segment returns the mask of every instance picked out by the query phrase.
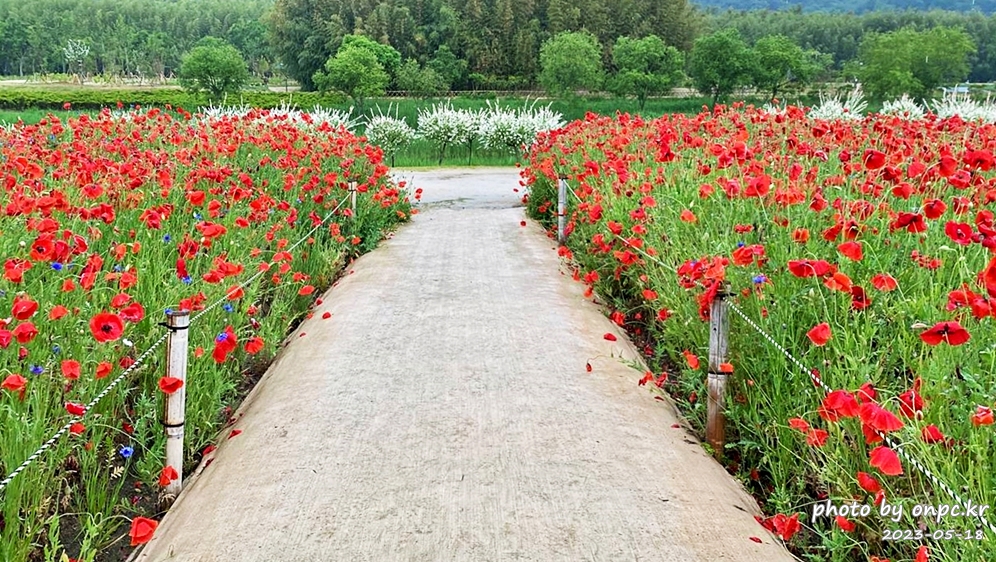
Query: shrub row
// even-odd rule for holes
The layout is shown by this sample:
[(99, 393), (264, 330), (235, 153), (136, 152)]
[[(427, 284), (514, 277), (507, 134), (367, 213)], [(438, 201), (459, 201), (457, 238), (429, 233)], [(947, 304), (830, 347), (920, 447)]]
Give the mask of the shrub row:
[[(0, 109), (19, 110), (34, 108), (43, 109), (62, 109), (65, 103), (70, 103), (74, 109), (87, 110), (97, 110), (107, 107), (116, 108), (119, 103), (126, 107), (137, 105), (146, 107), (170, 105), (187, 109), (210, 105), (212, 101), (202, 95), (196, 95), (177, 89), (152, 89), (148, 90), (83, 88), (49, 89), (23, 87), (2, 87), (0, 91)], [(286, 104), (307, 107), (337, 105), (345, 103), (345, 98), (336, 93), (298, 92), (244, 92), (236, 96), (230, 96), (219, 105), (245, 105), (262, 108), (275, 108)]]

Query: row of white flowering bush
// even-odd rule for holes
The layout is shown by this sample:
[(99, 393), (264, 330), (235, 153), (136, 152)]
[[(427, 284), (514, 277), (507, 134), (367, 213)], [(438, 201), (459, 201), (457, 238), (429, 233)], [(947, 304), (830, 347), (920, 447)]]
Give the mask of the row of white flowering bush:
[[(983, 101), (976, 100), (967, 94), (950, 93), (939, 99), (928, 101), (924, 100), (920, 103), (904, 94), (901, 98), (884, 102), (879, 113), (885, 115), (891, 115), (908, 120), (919, 120), (931, 115), (944, 119), (957, 116), (966, 121), (972, 121), (992, 124), (996, 124), (996, 101), (989, 96)], [(867, 103), (859, 86), (845, 95), (839, 94), (828, 96), (820, 94), (820, 102), (811, 108), (807, 114), (810, 118), (825, 120), (858, 120), (863, 118)], [(783, 112), (786, 108), (769, 105), (764, 108), (767, 112)]]
[[(564, 126), (563, 116), (546, 106), (537, 106), (535, 101), (517, 107), (503, 106), (499, 101), (489, 101), (484, 109), (456, 109), (447, 101), (420, 109), (417, 118), (417, 127), (413, 127), (395, 112), (391, 115), (391, 108), (385, 113), (379, 108), (369, 115), (360, 117), (353, 116), (353, 110), (334, 110), (318, 107), (307, 113), (288, 106), (260, 112), (260, 119), (288, 120), (302, 125), (319, 126), (325, 124), (334, 128), (343, 127), (354, 132), (361, 128), (369, 142), (380, 146), (385, 153), (392, 156), (416, 140), (423, 139), (436, 147), (441, 164), (448, 148), (459, 146), (467, 147), (471, 155), (475, 146), (493, 151), (521, 154), (531, 146), (539, 133)], [(210, 107), (202, 109), (201, 114), (208, 119), (221, 119), (231, 116), (244, 117), (254, 110), (247, 107)]]

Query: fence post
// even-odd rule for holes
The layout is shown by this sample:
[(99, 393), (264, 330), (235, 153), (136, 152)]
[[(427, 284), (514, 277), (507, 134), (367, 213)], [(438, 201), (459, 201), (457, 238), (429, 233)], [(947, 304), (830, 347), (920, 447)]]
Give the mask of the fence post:
[(711, 306), (710, 315), (710, 332), (708, 374), (708, 405), (706, 431), (707, 442), (712, 446), (717, 461), (722, 458), (725, 441), (725, 396), (729, 373), (723, 371), (722, 365), (727, 362), (729, 326), (728, 307), (726, 299), (729, 295), (728, 283), (723, 282)]
[(353, 181), (349, 183), (349, 189), (350, 193), (352, 217), (355, 221), (357, 209), (357, 181)]
[(565, 232), (566, 226), (566, 216), (567, 186), (567, 177), (561, 176), (558, 183), (558, 242), (561, 246), (566, 243), (566, 236)]
[(167, 327), (170, 331), (166, 344), (167, 366), (166, 376), (176, 378), (184, 382), (177, 391), (167, 396), (164, 418), (166, 437), (166, 465), (174, 468), (178, 476), (165, 489), (166, 495), (175, 498), (182, 489), (185, 410), (186, 376), (187, 371), (189, 311), (181, 310), (167, 313)]

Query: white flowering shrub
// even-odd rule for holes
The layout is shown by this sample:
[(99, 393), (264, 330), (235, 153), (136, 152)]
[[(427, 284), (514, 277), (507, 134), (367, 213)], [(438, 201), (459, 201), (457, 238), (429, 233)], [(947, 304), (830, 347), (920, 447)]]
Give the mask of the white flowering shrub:
[(989, 96), (984, 102), (975, 101), (967, 94), (948, 93), (940, 100), (934, 100), (931, 105), (935, 115), (942, 119), (958, 116), (965, 121), (978, 121), (986, 123), (996, 123), (996, 106)]
[(537, 135), (542, 132), (562, 127), (564, 123), (560, 114), (552, 111), (547, 107), (535, 108), (535, 102), (531, 105), (518, 108), (503, 107), (496, 101), (493, 105), (489, 100), (488, 107), (481, 125), (481, 142), (484, 147), (494, 150), (507, 150), (513, 152), (522, 152), (534, 143)]
[(478, 136), (477, 131), (479, 127), (480, 119), (476, 112), (455, 109), (449, 102), (443, 102), (418, 111), (418, 135), (435, 145), (439, 151), (439, 162), (441, 165), (448, 146), (463, 144), (474, 139)]
[(850, 91), (846, 98), (842, 98), (839, 92), (831, 96), (825, 96), (821, 91), (819, 105), (815, 106), (809, 110), (808, 115), (811, 119), (832, 120), (859, 120), (863, 117), (863, 113), (868, 106), (860, 86)]
[(918, 120), (923, 118), (926, 114), (926, 110), (913, 99), (904, 94), (900, 99), (894, 100), (884, 102), (880, 114), (895, 116), (908, 120)]
[(237, 106), (209, 106), (200, 109), (201, 118), (209, 121), (235, 118), (242, 119), (250, 117), (255, 121), (265, 122), (284, 121), (303, 127), (318, 127), (325, 125), (334, 130), (344, 129), (352, 131), (356, 129), (360, 122), (359, 118), (354, 116), (352, 106), (347, 110), (330, 109), (321, 107), (316, 105), (310, 112), (304, 112), (286, 103), (272, 109), (263, 109), (253, 108), (245, 105)]
[(386, 154), (390, 155), (393, 164), (395, 155), (414, 141), (418, 136), (416, 132), (405, 120), (389, 114), (378, 113), (370, 116), (366, 120), (365, 135), (370, 143), (380, 146)]

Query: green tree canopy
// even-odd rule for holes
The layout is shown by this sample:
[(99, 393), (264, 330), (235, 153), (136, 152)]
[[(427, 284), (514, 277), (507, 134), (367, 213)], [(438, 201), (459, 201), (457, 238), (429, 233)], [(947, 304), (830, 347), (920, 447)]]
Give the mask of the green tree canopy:
[(592, 91), (598, 90), (602, 83), (603, 75), (601, 56), (601, 47), (596, 37), (589, 32), (562, 32), (543, 43), (540, 52), (541, 71), (538, 80), (546, 91), (553, 95), (574, 97), (580, 89)]
[(751, 74), (753, 85), (760, 89), (771, 93), (772, 98), (777, 97), (779, 90), (794, 82), (803, 84), (807, 83), (829, 63), (826, 58), (814, 51), (807, 51), (784, 35), (769, 35), (758, 40), (753, 47), (754, 63)]
[(427, 98), (440, 95), (449, 90), (449, 85), (444, 78), (429, 66), (421, 67), (415, 59), (408, 59), (399, 68), (396, 75), (396, 82), (399, 89), (404, 91), (409, 95), (421, 98)]
[(225, 94), (238, 92), (248, 80), (249, 74), (245, 60), (236, 48), (222, 39), (211, 37), (205, 37), (183, 58), (179, 74), (180, 83), (183, 88), (195, 92), (205, 91), (216, 100)]
[(394, 48), (391, 45), (380, 43), (362, 35), (352, 34), (344, 36), (339, 50), (352, 47), (356, 47), (365, 49), (373, 53), (382, 67), (390, 76), (394, 76), (401, 64), (402, 57), (400, 53)]
[(689, 73), (696, 87), (702, 94), (711, 96), (714, 106), (721, 97), (727, 96), (737, 88), (748, 84), (754, 63), (752, 52), (735, 29), (728, 29), (698, 38), (690, 54), (689, 65)]
[(332, 90), (339, 90), (351, 97), (357, 108), (362, 108), (363, 103), (366, 98), (383, 94), (390, 81), (390, 77), (379, 62), (375, 53), (366, 48), (358, 46), (348, 46), (341, 49), (327, 61), (324, 71), (317, 72), (313, 78), (314, 83), (321, 91)]
[(662, 39), (654, 34), (640, 39), (620, 36), (612, 50), (612, 59), (617, 71), (615, 76), (609, 82), (610, 89), (615, 95), (636, 97), (642, 110), (648, 96), (667, 93), (681, 79), (684, 60), (682, 53), (672, 46), (666, 45)]
[(975, 49), (973, 41), (964, 30), (946, 27), (936, 27), (925, 31), (906, 28), (887, 33), (874, 33), (866, 35), (860, 46), (858, 62), (849, 69), (862, 83), (871, 96), (881, 99), (898, 96), (905, 93), (915, 97), (926, 97), (931, 95), (936, 88), (964, 80), (969, 74), (969, 56)]

